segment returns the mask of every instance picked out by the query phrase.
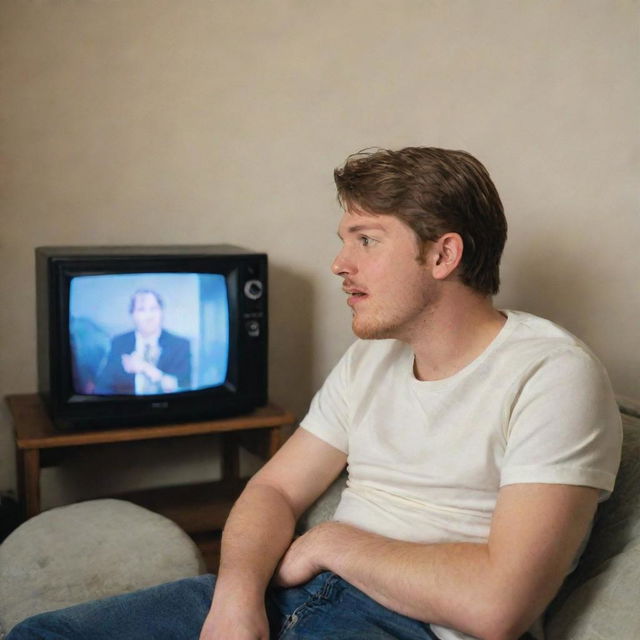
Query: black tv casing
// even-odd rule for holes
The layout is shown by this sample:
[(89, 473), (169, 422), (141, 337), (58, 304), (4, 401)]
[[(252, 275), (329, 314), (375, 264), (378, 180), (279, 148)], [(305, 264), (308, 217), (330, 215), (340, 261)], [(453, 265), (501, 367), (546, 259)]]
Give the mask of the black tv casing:
[[(56, 427), (62, 430), (105, 429), (142, 425), (196, 421), (243, 414), (267, 403), (268, 313), (268, 255), (229, 245), (219, 245), (83, 247), (68, 246), (36, 248), (37, 351), (38, 359), (38, 389)], [(147, 396), (127, 395), (78, 395), (74, 391), (69, 314), (70, 281), (76, 276), (156, 272), (161, 273), (208, 273), (225, 275), (229, 308), (229, 353), (227, 377), (222, 386)]]

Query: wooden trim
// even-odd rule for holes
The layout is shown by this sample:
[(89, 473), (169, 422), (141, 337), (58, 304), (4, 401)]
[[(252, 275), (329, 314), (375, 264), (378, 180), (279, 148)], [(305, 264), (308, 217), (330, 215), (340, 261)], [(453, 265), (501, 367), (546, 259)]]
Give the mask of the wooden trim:
[(17, 447), (21, 449), (65, 447), (178, 437), (252, 429), (280, 427), (284, 424), (292, 424), (295, 420), (293, 414), (273, 404), (261, 407), (249, 414), (227, 418), (175, 424), (144, 426), (97, 431), (71, 432), (56, 431), (38, 394), (7, 395), (7, 400), (15, 425)]

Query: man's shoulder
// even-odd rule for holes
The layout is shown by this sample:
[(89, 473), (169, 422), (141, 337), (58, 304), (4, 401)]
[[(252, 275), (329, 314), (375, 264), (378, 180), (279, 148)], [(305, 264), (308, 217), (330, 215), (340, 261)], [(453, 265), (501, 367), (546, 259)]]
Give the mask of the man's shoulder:
[(112, 340), (112, 347), (116, 349), (121, 348), (129, 349), (133, 349), (135, 342), (135, 331), (131, 331), (116, 335)]
[(595, 357), (587, 345), (565, 328), (551, 321), (529, 313), (518, 311), (507, 311), (510, 328), (508, 335), (504, 342), (504, 346), (511, 351), (525, 353), (537, 353), (541, 355), (548, 355), (555, 352), (581, 354), (590, 357)]
[(162, 345), (180, 346), (185, 347), (189, 345), (189, 339), (182, 337), (163, 329), (160, 335), (159, 342)]
[(511, 372), (521, 369), (530, 373), (541, 368), (559, 367), (559, 370), (597, 373), (599, 377), (606, 374), (602, 365), (597, 357), (585, 343), (566, 329), (551, 321), (525, 312), (509, 311), (508, 316), (511, 327), (509, 334), (495, 354), (502, 360), (509, 363)]

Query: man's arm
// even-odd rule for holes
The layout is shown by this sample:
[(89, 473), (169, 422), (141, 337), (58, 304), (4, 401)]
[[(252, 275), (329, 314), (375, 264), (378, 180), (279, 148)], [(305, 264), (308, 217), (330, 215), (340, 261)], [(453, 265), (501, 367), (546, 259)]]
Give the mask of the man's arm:
[[(129, 392), (133, 390), (134, 384), (134, 380), (132, 376), (128, 375), (123, 366), (122, 359), (122, 355), (129, 352), (126, 349), (129, 343), (128, 334), (122, 336), (117, 336), (112, 339), (106, 362), (104, 366), (98, 373), (96, 383), (96, 393), (103, 394), (110, 394), (120, 392)], [(134, 339), (131, 338), (132, 345)]]
[(303, 429), (298, 429), (276, 454), (250, 481), (231, 511), (223, 533), (220, 566), (212, 606), (200, 636), (201, 640), (267, 640), (268, 632), (264, 602), (265, 590), (280, 559), (293, 539), (295, 522), (304, 511), (334, 480), (346, 464), (346, 455)]
[(512, 640), (519, 637), (543, 611), (560, 586), (587, 532), (596, 508), (598, 491), (587, 487), (546, 484), (519, 484), (504, 486), (500, 491), (487, 544), (458, 543), (424, 544), (400, 542), (335, 522), (321, 524), (294, 542), (282, 560), (276, 579), (282, 586), (303, 582), (311, 575), (323, 570), (331, 570), (388, 608), (414, 618), (459, 630), (485, 640)]

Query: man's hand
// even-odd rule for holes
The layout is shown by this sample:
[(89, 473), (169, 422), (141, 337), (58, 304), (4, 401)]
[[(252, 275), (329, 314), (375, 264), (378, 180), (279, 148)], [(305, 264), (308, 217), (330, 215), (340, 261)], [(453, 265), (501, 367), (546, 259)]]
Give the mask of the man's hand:
[(140, 354), (134, 351), (130, 354), (123, 354), (121, 358), (123, 368), (127, 373), (132, 374), (137, 374), (143, 372), (145, 367), (149, 363), (146, 363), (140, 355)]
[(266, 613), (263, 606), (257, 610), (249, 610), (245, 603), (238, 603), (241, 605), (236, 612), (231, 609), (213, 608), (206, 619), (198, 640), (269, 640), (269, 628)]
[(326, 552), (326, 545), (331, 538), (331, 528), (335, 525), (339, 527), (338, 523), (326, 522), (313, 528), (293, 541), (281, 560), (274, 575), (274, 584), (283, 587), (293, 587), (307, 582), (326, 568), (322, 561)]
[[(130, 354), (122, 354), (122, 364), (123, 368), (127, 373), (136, 375), (141, 373), (145, 375), (151, 382), (156, 383), (161, 382), (164, 377), (162, 371), (149, 362), (145, 361), (140, 354), (134, 351)], [(172, 376), (167, 376), (174, 379), (177, 387), (177, 379)], [(174, 388), (162, 389), (168, 391), (174, 391)]]

